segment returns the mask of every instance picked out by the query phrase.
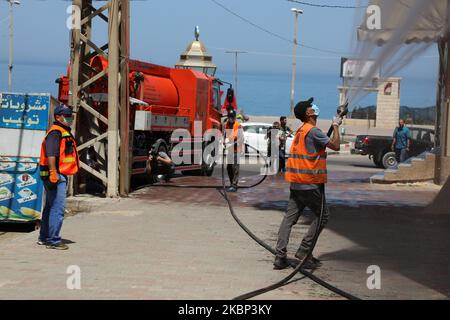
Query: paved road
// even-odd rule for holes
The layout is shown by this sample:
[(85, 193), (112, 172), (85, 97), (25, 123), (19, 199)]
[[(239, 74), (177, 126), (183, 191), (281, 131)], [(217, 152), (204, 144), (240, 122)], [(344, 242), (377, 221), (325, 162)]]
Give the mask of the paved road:
[(331, 172), (335, 172), (339, 171), (344, 172), (369, 172), (374, 174), (378, 172), (383, 171), (382, 169), (378, 168), (374, 165), (372, 160), (370, 160), (368, 156), (354, 155), (330, 155), (328, 158), (328, 167)]
[[(382, 171), (382, 169), (376, 167), (371, 160), (367, 156), (355, 155), (350, 155), (345, 154), (341, 155), (329, 155), (327, 164), (329, 172), (362, 172), (374, 174), (378, 172)], [(252, 157), (241, 165), (240, 171), (241, 177), (247, 176), (251, 176), (258, 172), (264, 164), (263, 160)], [(214, 177), (221, 178), (221, 165), (217, 165), (214, 172)], [(246, 163), (251, 162), (251, 165)]]
[[(380, 169), (376, 168), (370, 160), (366, 157), (355, 155), (330, 155), (328, 161), (328, 167), (331, 172), (362, 172), (367, 173), (366, 177), (372, 174), (380, 171)], [(4, 239), (13, 237), (18, 234), (32, 230), (26, 227), (3, 226), (0, 223), (0, 239)], [(241, 166), (241, 178), (250, 177), (258, 178), (257, 174), (258, 174), (261, 167), (264, 163), (264, 161), (260, 160), (259, 164), (245, 164)], [(213, 176), (217, 185), (221, 185), (221, 167), (219, 164), (215, 170)], [(192, 180), (189, 179), (189, 174), (185, 177), (181, 177), (174, 179), (175, 184), (181, 180), (186, 182), (186, 178), (193, 183), (198, 184), (199, 177), (195, 176), (192, 176)], [(223, 203), (222, 199), (216, 195), (212, 197), (216, 199), (215, 204)], [(253, 158), (252, 158), (252, 163), (257, 161)], [(259, 190), (263, 192), (268, 190), (262, 189)], [(215, 193), (215, 191), (211, 191), (210, 193)], [(227, 176), (226, 171), (224, 176)], [(285, 203), (282, 200), (282, 205)], [(156, 197), (155, 200), (159, 200)]]
[[(249, 238), (230, 217), (224, 200), (216, 189), (175, 188), (177, 184), (220, 185), (220, 169), (214, 177), (178, 176), (167, 187), (148, 187), (133, 193), (130, 198), (116, 200), (91, 198), (71, 199), (82, 208), (81, 213), (65, 220), (62, 236), (70, 241), (68, 252), (55, 252), (33, 244), (38, 234), (9, 233), (13, 238), (0, 238), (0, 260), (4, 269), (15, 271), (0, 274), (0, 297), (47, 299), (137, 298), (142, 299), (227, 299), (277, 281), (288, 274), (290, 270), (272, 271), (273, 257)], [(450, 229), (450, 215), (427, 213), (424, 208), (438, 192), (437, 188), (424, 184), (404, 186), (400, 185), (369, 185), (368, 178), (377, 170), (365, 156), (330, 156), (330, 180), (327, 187), (327, 199), (332, 215), (329, 224), (322, 234), (315, 253), (325, 263), (315, 274), (348, 291), (364, 298), (448, 299), (450, 295), (450, 244), (447, 240)], [(248, 227), (271, 246), (275, 245), (279, 225), (287, 203), (289, 188), (282, 176), (274, 175), (256, 189), (241, 189), (230, 197), (239, 216)], [(307, 280), (292, 282), (287, 286), (260, 297), (267, 299), (335, 299), (339, 297)], [(68, 265), (79, 265), (82, 271), (82, 290), (66, 290), (67, 270)], [(381, 290), (369, 290), (366, 285), (367, 269), (371, 264), (381, 267), (382, 285)], [(294, 253), (306, 230), (308, 221), (302, 219), (294, 228), (288, 249), (290, 256)], [(252, 183), (258, 179), (258, 166), (253, 165), (244, 171), (253, 177), (243, 177), (242, 184)]]

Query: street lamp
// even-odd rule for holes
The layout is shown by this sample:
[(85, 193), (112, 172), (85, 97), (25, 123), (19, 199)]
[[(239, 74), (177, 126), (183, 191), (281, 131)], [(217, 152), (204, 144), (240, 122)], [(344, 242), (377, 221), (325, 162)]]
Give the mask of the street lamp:
[(246, 51), (234, 50), (230, 50), (225, 52), (226, 53), (233, 53), (235, 56), (235, 68), (234, 73), (235, 83), (234, 90), (234, 94), (237, 101), (237, 85), (238, 81), (237, 77), (238, 69), (238, 54), (243, 53), (247, 53)]
[(294, 8), (290, 10), (295, 13), (294, 32), (293, 56), (292, 65), (292, 73), (291, 94), (291, 101), (290, 111), (292, 116), (294, 116), (294, 100), (295, 82), (296, 62), (296, 51), (298, 43), (297, 42), (298, 21), (298, 16), (299, 14), (303, 14), (303, 10)]
[(9, 3), (10, 7), (9, 13), (10, 21), (10, 27), (9, 25), (10, 30), (9, 51), (9, 63), (8, 68), (9, 72), (8, 77), (8, 91), (11, 92), (12, 90), (12, 71), (13, 67), (12, 60), (12, 52), (13, 48), (12, 48), (13, 28), (13, 6), (16, 5), (20, 5), (20, 1), (16, 0), (5, 0)]

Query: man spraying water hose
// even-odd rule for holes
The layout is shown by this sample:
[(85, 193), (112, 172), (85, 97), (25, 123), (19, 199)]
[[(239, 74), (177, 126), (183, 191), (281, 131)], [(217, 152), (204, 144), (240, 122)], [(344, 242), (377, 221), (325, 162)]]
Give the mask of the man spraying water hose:
[[(303, 125), (297, 131), (290, 150), (290, 154), (287, 164), (285, 178), (290, 184), (290, 196), (286, 212), (279, 229), (274, 265), (274, 269), (283, 269), (289, 266), (287, 259), (287, 247), (292, 227), (298, 220), (305, 207), (307, 207), (313, 211), (315, 218), (295, 255), (301, 262), (307, 256), (312, 246), (320, 216), (323, 193), (323, 186), (327, 181), (326, 147), (339, 152), (340, 146), (340, 138), (338, 128), (342, 122), (341, 117), (334, 117), (333, 122), (333, 134), (331, 139), (316, 126), (320, 110), (313, 102), (313, 97), (306, 101), (302, 101), (297, 104), (294, 110), (296, 118), (302, 121)], [(311, 255), (304, 265), (304, 269), (312, 269), (320, 266), (320, 261)], [(329, 210), (325, 205), (319, 235), (329, 219)]]

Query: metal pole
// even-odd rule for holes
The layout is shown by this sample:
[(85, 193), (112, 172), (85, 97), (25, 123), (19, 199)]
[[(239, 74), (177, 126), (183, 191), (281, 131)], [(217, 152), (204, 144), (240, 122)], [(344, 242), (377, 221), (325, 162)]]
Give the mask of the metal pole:
[[(79, 96), (78, 88), (79, 80), (79, 75), (81, 55), (80, 48), (80, 37), (81, 29), (76, 29), (74, 25), (70, 33), (71, 41), (71, 55), (70, 57), (71, 69), (69, 81), (69, 86), (70, 90), (68, 104), (72, 107), (74, 111), (79, 112), (79, 102), (78, 104)], [(75, 181), (75, 176), (69, 176), (68, 181), (68, 195), (73, 196), (76, 192), (77, 187)], [(81, 12), (85, 11), (86, 5), (85, 1), (81, 0), (73, 0), (72, 5), (80, 9)], [(77, 134), (78, 115), (76, 112), (74, 115), (74, 122), (72, 128), (72, 133), (76, 138)]]
[[(449, 111), (450, 103), (450, 40), (450, 31), (448, 31), (450, 26), (450, 0), (447, 0), (446, 22), (447, 26), (446, 43), (446, 56), (445, 85), (445, 102), (442, 106), (441, 115), (442, 119), (441, 128), (441, 157), (450, 157), (450, 109)], [(440, 181), (442, 183), (446, 181)]]
[(13, 44), (12, 39), (13, 41), (13, 1), (9, 1), (10, 8), (9, 12), (10, 20), (9, 30), (10, 28), (9, 48), (9, 62), (8, 71), (9, 69), (8, 78), (8, 91), (11, 92), (12, 90), (12, 74), (13, 64), (12, 58), (13, 50), (12, 46)]
[[(447, 148), (447, 139), (449, 138), (448, 129), (449, 124), (446, 118), (450, 99), (450, 67), (449, 58), (450, 36), (448, 30), (443, 39), (438, 42), (439, 62), (439, 69), (436, 108), (435, 137), (435, 145), (437, 152), (435, 155), (435, 168), (434, 183), (439, 185), (443, 183), (441, 174), (442, 168), (442, 157), (446, 156)], [(447, 26), (450, 26), (450, 0), (447, 0), (446, 19)]]
[[(450, 131), (449, 124), (449, 118), (450, 114), (449, 110), (450, 102), (450, 33), (448, 30), (445, 39), (445, 54), (444, 59), (445, 65), (444, 73), (445, 71), (444, 82), (445, 80), (444, 88), (445, 92), (444, 101), (441, 101), (441, 115), (440, 113), (441, 118), (440, 147), (441, 152), (440, 157), (450, 157), (449, 151), (450, 147), (449, 146)], [(450, 1), (447, 1), (447, 31), (450, 24)], [(440, 183), (445, 183), (445, 181), (442, 181), (442, 174)]]
[(246, 51), (234, 50), (230, 50), (225, 52), (226, 53), (233, 53), (235, 57), (235, 61), (234, 80), (235, 83), (234, 86), (234, 91), (236, 99), (237, 101), (237, 95), (238, 77), (238, 54), (243, 53), (247, 53)]
[(292, 7), (291, 11), (293, 11), (295, 15), (294, 28), (293, 52), (292, 69), (292, 78), (291, 87), (290, 108), (290, 113), (293, 118), (294, 114), (294, 99), (295, 89), (296, 67), (296, 54), (298, 42), (297, 43), (298, 31), (298, 15), (299, 13), (303, 13), (303, 11)]
[(120, 102), (121, 106), (120, 115), (120, 164), (119, 187), (120, 195), (124, 196), (129, 193), (131, 172), (132, 144), (130, 130), (129, 89), (129, 9), (129, 0), (122, 0), (121, 3), (120, 13), (121, 18), (120, 31), (120, 48), (121, 54), (120, 73), (121, 77), (120, 90)]
[[(78, 108), (78, 83), (79, 79), (80, 59), (80, 34), (81, 30), (74, 28), (71, 31), (71, 58), (70, 56), (71, 69), (69, 83), (69, 89), (70, 87), (69, 95), (69, 99), (68, 103), (76, 112)], [(82, 10), (84, 9), (83, 5), (82, 0), (73, 0), (72, 5)]]
[(237, 100), (237, 89), (238, 85), (237, 83), (238, 81), (237, 77), (238, 67), (238, 53), (236, 50), (235, 55), (235, 95)]
[(119, 130), (118, 120), (119, 102), (119, 83), (118, 79), (119, 71), (119, 4), (120, 0), (111, 0), (109, 19), (109, 54), (108, 95), (108, 155), (107, 178), (108, 182), (107, 189), (107, 197), (114, 197), (118, 196), (118, 154), (119, 148), (118, 144)]

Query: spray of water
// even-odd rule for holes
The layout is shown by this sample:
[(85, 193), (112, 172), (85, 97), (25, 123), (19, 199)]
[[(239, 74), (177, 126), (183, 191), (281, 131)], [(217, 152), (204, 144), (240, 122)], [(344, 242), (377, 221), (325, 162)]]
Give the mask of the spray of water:
[[(348, 78), (344, 81), (344, 85), (354, 88), (349, 92), (347, 97), (352, 107), (369, 93), (362, 88), (371, 86), (373, 80), (379, 72), (382, 78), (393, 76), (400, 70), (411, 63), (421, 55), (440, 38), (444, 36), (446, 31), (447, 11), (448, 0), (370, 0), (367, 6), (376, 6), (380, 11), (356, 11), (358, 25), (354, 26), (358, 32), (358, 36), (352, 44), (353, 58), (364, 61), (370, 60), (374, 62), (363, 77)], [(367, 23), (379, 18), (379, 26)], [(356, 74), (360, 74), (362, 70), (362, 65), (356, 68)], [(357, 5), (365, 5), (367, 1), (363, 1)]]

